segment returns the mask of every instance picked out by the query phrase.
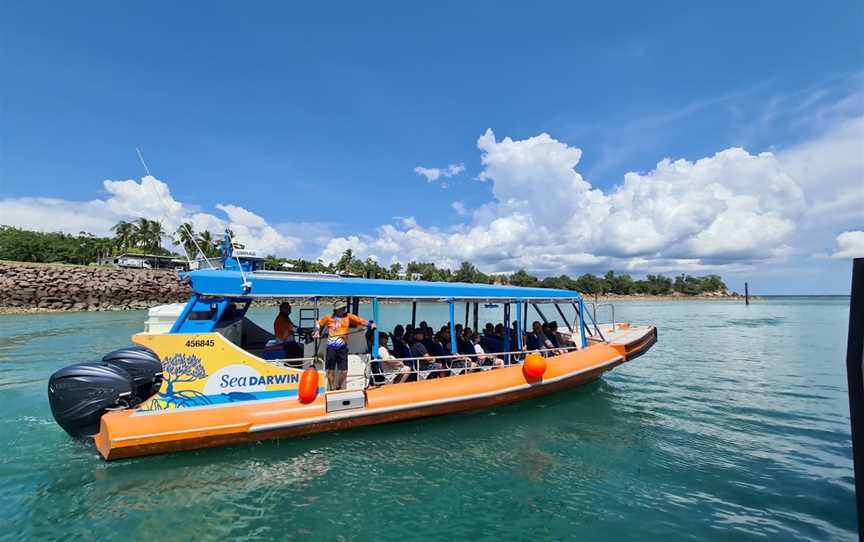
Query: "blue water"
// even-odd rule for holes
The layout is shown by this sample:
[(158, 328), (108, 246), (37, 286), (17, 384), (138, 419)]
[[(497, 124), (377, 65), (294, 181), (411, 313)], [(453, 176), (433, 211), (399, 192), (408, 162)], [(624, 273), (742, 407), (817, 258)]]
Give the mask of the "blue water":
[[(848, 298), (774, 299), (744, 305), (736, 302), (623, 302), (616, 305), (616, 319), (657, 324), (661, 340), (648, 354), (581, 389), (499, 409), (288, 440), (104, 463), (90, 445), (69, 439), (53, 421), (44, 395), (49, 374), (70, 362), (95, 359), (108, 350), (127, 344), (129, 336), (143, 327), (143, 312), (0, 316), (0, 398), (5, 413), (0, 419), (0, 540), (213, 540), (326, 539), (349, 540), (463, 539), (698, 540), (838, 540), (854, 538), (855, 512), (844, 359)], [(406, 307), (384, 306), (381, 321), (388, 326), (408, 315)], [(273, 317), (269, 310), (258, 310), (256, 318), (265, 322)], [(422, 316), (434, 324), (444, 313)]]

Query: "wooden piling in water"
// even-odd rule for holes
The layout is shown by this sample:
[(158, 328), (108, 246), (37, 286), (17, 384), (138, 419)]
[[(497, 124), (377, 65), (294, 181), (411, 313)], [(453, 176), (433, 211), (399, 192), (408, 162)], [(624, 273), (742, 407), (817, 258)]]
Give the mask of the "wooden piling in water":
[(749, 287), (747, 282), (745, 282), (745, 305), (749, 305)]

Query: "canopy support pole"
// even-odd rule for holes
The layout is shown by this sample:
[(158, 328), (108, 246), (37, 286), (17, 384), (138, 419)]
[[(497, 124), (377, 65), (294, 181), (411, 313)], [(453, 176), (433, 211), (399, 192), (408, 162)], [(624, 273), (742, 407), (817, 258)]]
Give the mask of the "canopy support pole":
[(532, 303), (532, 305), (537, 313), (541, 318), (542, 319), (544, 324), (549, 322), (548, 321), (544, 314), (539, 307), (537, 303)]
[(473, 318), (473, 332), (479, 333), (478, 324), (479, 326), (479, 303), (474, 301), (473, 306), (474, 311)]
[(567, 328), (571, 333), (572, 335), (573, 329), (568, 320), (561, 309), (558, 303), (554, 303), (554, 305), (558, 313), (562, 319)]
[(184, 307), (181, 313), (177, 319), (174, 323), (169, 333), (176, 333), (180, 330), (196, 304), (197, 304), (199, 297), (197, 293), (193, 293), (186, 305)]
[(412, 317), (411, 315), (412, 328), (416, 328), (416, 320), (417, 302), (413, 300), (412, 305)]
[(450, 319), (449, 323), (450, 329), (450, 339), (451, 355), (456, 354), (457, 352), (457, 345), (455, 333), (455, 301), (452, 297), (449, 300), (449, 315)]
[(523, 314), (522, 304), (522, 300), (517, 300), (516, 305), (516, 319), (517, 325), (516, 330), (517, 346), (517, 350), (522, 351), (523, 349), (523, 334), (522, 330), (523, 324), (522, 312)]
[(470, 306), (470, 302), (466, 301), (465, 308), (465, 316), (464, 327), (468, 327), (469, 322)]
[(579, 300), (578, 307), (574, 302), (573, 306), (577, 311), (578, 317), (580, 324), (580, 340), (581, 348), (587, 348), (587, 340), (585, 332), (587, 327), (587, 324), (584, 317), (585, 313), (584, 301), (580, 298)]
[(379, 333), (377, 328), (379, 317), (379, 301), (377, 297), (373, 297), (372, 300), (372, 318), (376, 325), (376, 329), (373, 330), (373, 350), (371, 358), (374, 359), (379, 359)]
[[(510, 349), (510, 333), (511, 329), (510, 316), (510, 303), (504, 303), (504, 351), (509, 353)], [(510, 353), (505, 354), (505, 358), (504, 362), (508, 365), (510, 364)]]

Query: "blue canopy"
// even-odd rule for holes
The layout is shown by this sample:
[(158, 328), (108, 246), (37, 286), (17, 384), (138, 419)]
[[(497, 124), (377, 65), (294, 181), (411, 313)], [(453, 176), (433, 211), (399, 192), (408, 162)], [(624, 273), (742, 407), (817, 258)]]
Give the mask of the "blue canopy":
[(206, 296), (243, 297), (366, 297), (412, 299), (467, 299), (505, 301), (518, 300), (578, 301), (582, 297), (576, 292), (567, 290), (463, 283), (410, 281), (352, 278), (297, 273), (261, 272), (246, 273), (245, 278), (252, 285), (248, 290), (244, 288), (243, 276), (238, 271), (212, 270), (200, 270), (183, 274), (191, 279), (194, 292)]

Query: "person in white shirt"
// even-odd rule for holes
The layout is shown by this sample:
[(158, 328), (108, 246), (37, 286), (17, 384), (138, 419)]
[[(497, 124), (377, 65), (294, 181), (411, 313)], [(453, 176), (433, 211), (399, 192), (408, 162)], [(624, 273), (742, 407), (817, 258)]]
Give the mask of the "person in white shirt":
[(503, 367), (504, 363), (502, 359), (496, 357), (491, 355), (486, 355), (485, 351), (480, 344), (480, 335), (475, 332), (472, 336), (472, 342), (474, 346), (474, 350), (476, 355), (476, 361), (478, 365), (486, 371), (490, 366), (494, 368)]
[(384, 376), (388, 383), (399, 383), (405, 381), (409, 376), (411, 369), (400, 360), (393, 357), (387, 347), (388, 337), (387, 333), (381, 332), (379, 336), (378, 358), (380, 362)]

